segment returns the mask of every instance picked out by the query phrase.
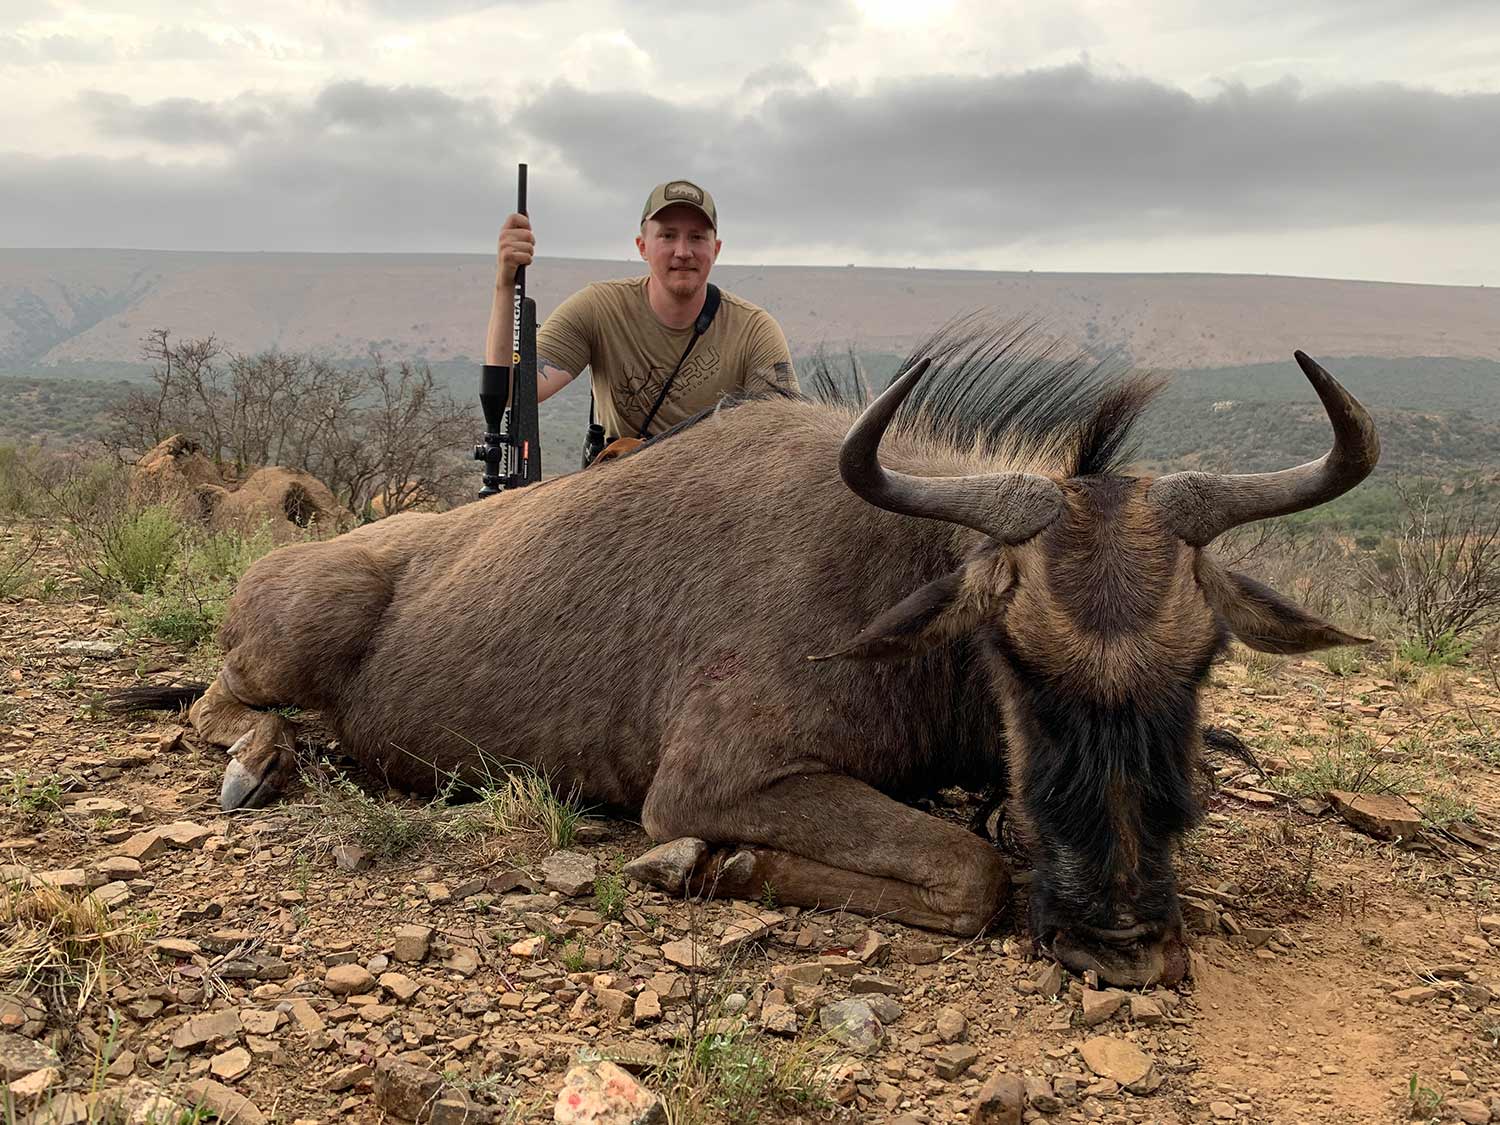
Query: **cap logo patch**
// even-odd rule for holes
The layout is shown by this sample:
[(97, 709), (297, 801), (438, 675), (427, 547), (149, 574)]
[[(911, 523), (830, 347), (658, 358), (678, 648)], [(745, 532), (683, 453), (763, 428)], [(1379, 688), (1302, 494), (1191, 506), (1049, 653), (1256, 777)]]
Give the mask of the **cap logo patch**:
[(678, 181), (667, 184), (663, 192), (664, 198), (671, 200), (683, 200), (700, 206), (703, 201), (703, 194), (701, 190), (691, 183), (683, 181)]

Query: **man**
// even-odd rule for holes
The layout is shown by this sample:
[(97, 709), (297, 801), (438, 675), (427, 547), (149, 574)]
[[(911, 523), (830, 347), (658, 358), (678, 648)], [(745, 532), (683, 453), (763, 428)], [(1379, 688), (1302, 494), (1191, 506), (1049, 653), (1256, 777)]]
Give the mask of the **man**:
[[(716, 403), (727, 392), (797, 387), (787, 342), (778, 324), (765, 310), (725, 292), (709, 329), (695, 341), (693, 329), (708, 297), (709, 275), (721, 249), (715, 204), (709, 193), (690, 181), (673, 180), (654, 187), (643, 210), (636, 248), (649, 268), (646, 276), (594, 283), (565, 300), (539, 327), (537, 343), (538, 401), (545, 401), (589, 366), (597, 416), (607, 439), (638, 436), (674, 369), (679, 369), (644, 436), (652, 436)], [(536, 246), (528, 217), (512, 214), (504, 223), (498, 244), (496, 285), (486, 344), (486, 364), (508, 364), (511, 350), (512, 295), (517, 268), (531, 264)]]

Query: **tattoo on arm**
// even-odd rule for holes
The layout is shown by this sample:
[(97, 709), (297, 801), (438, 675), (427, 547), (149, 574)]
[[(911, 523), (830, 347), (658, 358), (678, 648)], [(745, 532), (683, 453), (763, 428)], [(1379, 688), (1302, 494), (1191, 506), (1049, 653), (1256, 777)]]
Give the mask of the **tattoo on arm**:
[(559, 363), (547, 357), (538, 355), (537, 366), (538, 373), (542, 380), (549, 382), (556, 382), (560, 385), (564, 385), (569, 382), (575, 377), (575, 373), (569, 371)]

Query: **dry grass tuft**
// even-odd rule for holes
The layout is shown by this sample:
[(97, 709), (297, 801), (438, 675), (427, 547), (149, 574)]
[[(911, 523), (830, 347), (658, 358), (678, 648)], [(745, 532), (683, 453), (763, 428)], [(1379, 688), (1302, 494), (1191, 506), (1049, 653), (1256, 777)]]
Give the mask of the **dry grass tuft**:
[(0, 982), (19, 991), (40, 993), (58, 1006), (81, 1011), (96, 992), (103, 992), (113, 960), (139, 948), (143, 937), (141, 924), (114, 919), (106, 907), (91, 895), (79, 898), (47, 886), (24, 888), (12, 886), (0, 893), (0, 927), (6, 934), (6, 942), (0, 946)]

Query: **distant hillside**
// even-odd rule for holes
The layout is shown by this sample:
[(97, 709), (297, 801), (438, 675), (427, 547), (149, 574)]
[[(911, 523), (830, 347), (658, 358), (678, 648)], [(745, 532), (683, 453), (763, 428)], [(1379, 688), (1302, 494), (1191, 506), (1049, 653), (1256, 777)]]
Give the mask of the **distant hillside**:
[[(1229, 369), (1179, 372), (1146, 418), (1140, 437), (1142, 463), (1151, 468), (1190, 467), (1256, 472), (1281, 468), (1318, 456), (1327, 449), (1330, 428), (1318, 403), (1296, 365), (1290, 362)], [(1325, 363), (1375, 414), (1384, 450), (1377, 476), (1408, 475), (1446, 477), (1497, 470), (1500, 459), (1500, 362), (1435, 358), (1392, 360), (1375, 357), (1323, 357)], [(100, 431), (104, 411), (132, 385), (124, 382), (71, 379), (0, 377), (0, 442), (50, 441), (54, 443), (90, 439)], [(544, 467), (548, 476), (576, 469), (588, 412), (587, 387), (574, 384), (541, 406)], [(453, 361), (432, 365), (457, 398), (475, 402), (477, 440), (477, 380), (472, 363)], [(897, 353), (866, 353), (860, 357), (873, 382), (881, 386), (898, 361)]]
[[(1040, 320), (1050, 331), (1098, 351), (1115, 350), (1139, 364), (1168, 368), (1215, 368), (1288, 360), (1294, 347), (1319, 355), (1500, 357), (1500, 290), (1258, 276), (1057, 274), (721, 265), (714, 276), (724, 287), (768, 308), (780, 319), (796, 352), (849, 341), (874, 351), (901, 352), (956, 315), (978, 310)], [(447, 361), (479, 355), (493, 286), (493, 260), (484, 255), (352, 255), (0, 249), (0, 374), (112, 377), (131, 375), (143, 334), (163, 326), (179, 337), (213, 334), (233, 350), (310, 350), (334, 359), (360, 357), (375, 345), (392, 357)], [(542, 259), (531, 269), (530, 286), (544, 317), (562, 298), (592, 280), (638, 274), (640, 262)]]

